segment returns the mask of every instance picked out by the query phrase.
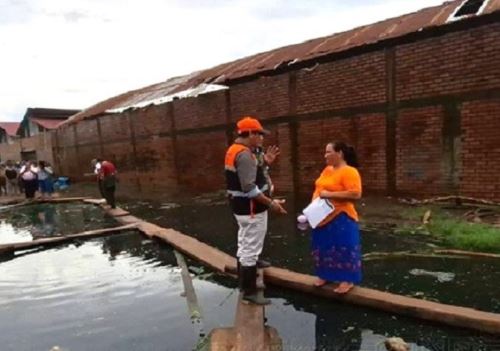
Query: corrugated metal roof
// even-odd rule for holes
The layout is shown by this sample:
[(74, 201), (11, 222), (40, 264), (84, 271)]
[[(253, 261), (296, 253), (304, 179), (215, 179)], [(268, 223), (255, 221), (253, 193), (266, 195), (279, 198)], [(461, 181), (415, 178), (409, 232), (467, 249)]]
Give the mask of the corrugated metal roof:
[(29, 119), (36, 124), (40, 125), (41, 126), (46, 129), (53, 130), (51, 129), (56, 129), (60, 124), (64, 122), (64, 120), (58, 119), (38, 118), (33, 118), (33, 117)]
[[(453, 0), (438, 6), (423, 9), (417, 12), (382, 21), (325, 37), (310, 40), (303, 43), (288, 46), (257, 54), (184, 76), (170, 79), (164, 82), (122, 94), (99, 103), (73, 116), (63, 124), (77, 122), (86, 118), (102, 114), (106, 111), (136, 104), (149, 100), (154, 100), (187, 89), (195, 87), (203, 83), (214, 83), (221, 84), (228, 81), (258, 74), (262, 72), (311, 60), (330, 54), (339, 53), (351, 49), (416, 32), (433, 27), (445, 25), (458, 7), (463, 4), (465, 0)], [(479, 15), (489, 14), (500, 10), (500, 0), (485, 0), (489, 1)]]
[(21, 123), (19, 122), (0, 122), (0, 128), (5, 130), (6, 134), (10, 136), (16, 136), (17, 132), (18, 129)]

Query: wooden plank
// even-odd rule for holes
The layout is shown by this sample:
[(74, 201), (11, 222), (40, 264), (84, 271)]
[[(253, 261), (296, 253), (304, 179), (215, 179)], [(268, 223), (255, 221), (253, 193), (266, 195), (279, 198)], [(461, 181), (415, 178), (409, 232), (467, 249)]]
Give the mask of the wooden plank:
[(106, 212), (110, 215), (114, 217), (126, 216), (129, 215), (129, 212), (126, 211), (118, 207), (114, 209), (110, 208), (106, 209)]
[(280, 286), (286, 287), (324, 297), (354, 304), (361, 305), (386, 311), (437, 322), (459, 327), (463, 327), (487, 332), (495, 334), (500, 334), (500, 314), (485, 312), (469, 308), (443, 304), (361, 287), (354, 287), (348, 294), (340, 295), (333, 291), (332, 285), (327, 285), (321, 288), (316, 288), (312, 285), (317, 277), (298, 273), (283, 269), (272, 267), (265, 269), (265, 276), (267, 281)]
[(240, 293), (237, 309), (234, 329), (235, 333), (235, 351), (264, 351), (269, 349), (266, 345), (266, 336), (264, 324), (264, 306), (252, 304), (246, 304), (242, 302), (242, 293)]
[(87, 231), (80, 233), (67, 235), (63, 236), (40, 239), (35, 240), (27, 242), (12, 243), (0, 245), (0, 252), (6, 253), (7, 252), (13, 252), (19, 250), (23, 250), (41, 246), (58, 244), (64, 242), (73, 240), (79, 238), (90, 238), (108, 235), (115, 232), (123, 231), (128, 229), (132, 229), (138, 227), (134, 224), (130, 224), (128, 225), (110, 228)]
[[(370, 307), (390, 312), (442, 323), (454, 326), (473, 329), (496, 334), (500, 334), (500, 314), (480, 311), (470, 308), (448, 305), (389, 293), (361, 287), (356, 287), (346, 295), (335, 294), (330, 284), (320, 289), (313, 286), (316, 277), (273, 267), (264, 269), (266, 282), (300, 291), (359, 305)], [(216, 270), (223, 272), (227, 269), (235, 271), (236, 263), (235, 258), (189, 236), (171, 229), (167, 229), (142, 221), (137, 228), (150, 236), (154, 236), (163, 239), (178, 250)]]
[(116, 217), (114, 218), (118, 223), (126, 225), (127, 224), (143, 223), (141, 219), (131, 215), (126, 215), (124, 216)]
[(88, 199), (88, 197), (69, 197), (65, 198), (54, 198), (42, 200), (41, 199), (37, 199), (33, 202), (36, 203), (59, 203), (74, 202), (78, 202), (83, 201), (86, 199)]
[(31, 201), (25, 199), (21, 199), (9, 201), (7, 206), (0, 208), (0, 211), (8, 210), (19, 207), (26, 206), (43, 203), (58, 203), (79, 202), (84, 201), (89, 198), (83, 197), (69, 197), (67, 198), (61, 198), (43, 199), (45, 200), (39, 199), (35, 199)]
[(199, 321), (201, 325), (200, 332), (204, 334), (203, 329), (203, 323), (202, 312), (198, 302), (197, 298), (193, 284), (188, 268), (183, 255), (178, 252), (174, 249), (174, 254), (176, 258), (178, 265), (181, 269), (181, 276), (183, 283), (187, 302), (191, 320)]
[(96, 205), (101, 205), (106, 203), (106, 200), (104, 199), (84, 199), (83, 202), (86, 203)]
[(228, 351), (235, 350), (234, 346), (236, 338), (236, 334), (234, 328), (218, 328), (213, 330), (210, 334), (210, 351)]
[(447, 249), (441, 249), (437, 250), (432, 251), (437, 254), (457, 255), (462, 256), (472, 257), (493, 258), (497, 259), (500, 258), (500, 254), (487, 253), (479, 252), (475, 252), (459, 250)]

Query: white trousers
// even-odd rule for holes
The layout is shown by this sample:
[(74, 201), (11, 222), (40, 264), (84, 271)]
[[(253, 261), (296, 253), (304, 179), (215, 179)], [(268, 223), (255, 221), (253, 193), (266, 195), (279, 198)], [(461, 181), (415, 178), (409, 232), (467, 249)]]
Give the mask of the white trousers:
[(242, 266), (248, 267), (256, 265), (258, 258), (262, 251), (267, 230), (268, 212), (265, 211), (253, 216), (247, 215), (234, 215), (239, 225), (238, 236), (238, 247), (237, 256)]

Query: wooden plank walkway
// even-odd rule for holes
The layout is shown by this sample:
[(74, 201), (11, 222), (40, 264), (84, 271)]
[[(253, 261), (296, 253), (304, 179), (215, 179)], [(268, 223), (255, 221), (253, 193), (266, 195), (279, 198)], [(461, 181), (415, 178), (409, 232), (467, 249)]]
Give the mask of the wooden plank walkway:
[[(334, 293), (331, 285), (327, 285), (321, 288), (314, 287), (313, 283), (317, 277), (274, 267), (264, 269), (265, 281), (278, 286), (284, 287), (311, 294), (357, 305), (369, 307), (385, 311), (445, 324), (457, 327), (467, 328), (500, 335), (500, 314), (481, 311), (471, 308), (450, 305), (418, 299), (362, 287), (354, 287), (346, 296)], [(167, 229), (138, 219), (138, 229), (150, 237), (156, 237), (164, 240), (181, 252), (220, 272), (224, 272), (228, 267), (233, 270), (237, 269), (235, 258), (192, 237), (171, 229)], [(130, 223), (135, 217), (129, 216), (115, 218), (122, 223)], [(122, 222), (122, 218), (127, 220)]]
[[(312, 285), (316, 278), (312, 276), (274, 267), (264, 269), (265, 281), (276, 285), (336, 300), (369, 307), (390, 312), (437, 322), (453, 326), (473, 329), (494, 334), (500, 334), (500, 314), (481, 311), (471, 308), (455, 306), (428, 301), (361, 287), (356, 287), (346, 295), (335, 294), (329, 285), (317, 289)], [(236, 266), (235, 258), (192, 237), (171, 229), (163, 228), (130, 215), (121, 215), (114, 218), (123, 225), (135, 224), (139, 230), (149, 237), (156, 237), (165, 241), (181, 252), (220, 272), (224, 272), (227, 266), (234, 270)], [(85, 201), (85, 198), (70, 198), (63, 201)], [(111, 209), (103, 208), (108, 214), (112, 215)]]

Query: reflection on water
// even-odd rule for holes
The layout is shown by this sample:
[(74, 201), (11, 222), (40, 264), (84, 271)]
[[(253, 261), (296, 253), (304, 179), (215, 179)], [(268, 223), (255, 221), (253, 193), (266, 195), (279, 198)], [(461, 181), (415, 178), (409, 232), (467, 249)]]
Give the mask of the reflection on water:
[[(173, 253), (168, 246), (132, 232), (63, 246), (29, 255), (22, 256), (0, 264), (0, 341), (2, 351), (37, 350), (48, 350), (55, 345), (70, 351), (89, 350), (192, 350), (199, 340), (198, 329), (191, 321), (183, 293), (184, 289)], [(434, 347), (452, 339), (477, 346), (466, 350), (478, 350), (477, 345), (499, 342), (473, 332), (427, 324), (420, 321), (396, 316), (281, 289), (270, 288), (267, 294), (272, 300), (272, 305), (266, 309), (267, 323), (277, 329), (287, 350), (368, 350), (385, 336), (403, 336), (417, 350), (446, 350)], [(237, 299), (236, 281), (224, 276), (207, 274), (194, 278), (194, 285), (203, 314), (206, 330), (233, 325)], [(196, 262), (188, 261), (188, 266), (197, 266)], [(488, 346), (481, 350), (495, 350)]]
[(92, 205), (75, 203), (70, 203), (66, 204), (34, 204), (0, 212), (0, 243), (22, 242), (40, 238), (58, 235), (76, 234), (88, 230), (97, 229), (105, 227), (116, 226), (116, 222), (112, 218), (108, 216), (98, 207)]

